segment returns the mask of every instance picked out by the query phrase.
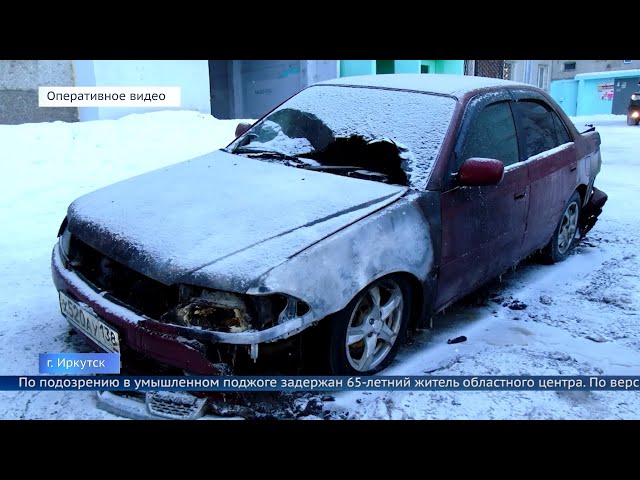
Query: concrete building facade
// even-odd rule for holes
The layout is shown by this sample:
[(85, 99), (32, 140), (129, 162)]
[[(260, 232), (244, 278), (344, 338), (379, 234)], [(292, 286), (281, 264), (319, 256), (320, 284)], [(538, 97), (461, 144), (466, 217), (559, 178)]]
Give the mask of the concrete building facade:
[(38, 86), (90, 86), (129, 87), (144, 86), (153, 87), (176, 86), (181, 88), (181, 106), (176, 108), (196, 111), (225, 119), (233, 118), (244, 119), (260, 117), (302, 89), (316, 82), (334, 78), (354, 75), (396, 73), (463, 74), (469, 69), (465, 60), (42, 60), (0, 61), (0, 123), (20, 123), (62, 120), (69, 122), (119, 118), (127, 114), (147, 112), (167, 108), (158, 106), (140, 107), (119, 106), (115, 107), (46, 108), (38, 106)]
[(177, 110), (192, 110), (207, 114), (211, 113), (209, 86), (209, 69), (206, 61), (196, 60), (74, 60), (75, 86), (150, 86), (154, 87), (171, 86), (181, 87), (181, 106), (173, 108), (161, 107), (79, 107), (79, 117), (81, 121), (105, 119), (116, 119), (128, 114), (170, 109)]
[(611, 72), (615, 71), (640, 69), (640, 60), (551, 60), (551, 81), (560, 80), (573, 79), (576, 75), (593, 73), (598, 72)]
[(552, 60), (505, 60), (505, 79), (535, 85), (549, 92), (551, 77), (550, 77)]
[(70, 86), (75, 85), (72, 61), (68, 60), (2, 60), (0, 64), (0, 124), (19, 124), (33, 122), (44, 122), (60, 120), (69, 122), (78, 121), (78, 109), (58, 108), (38, 108), (38, 86)]

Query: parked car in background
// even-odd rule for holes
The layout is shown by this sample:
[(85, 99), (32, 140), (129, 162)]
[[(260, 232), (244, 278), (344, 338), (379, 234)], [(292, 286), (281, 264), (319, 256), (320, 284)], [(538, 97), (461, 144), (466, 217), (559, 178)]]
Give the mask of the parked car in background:
[[(238, 129), (239, 136), (227, 148), (111, 185), (81, 197), (70, 205), (53, 251), (52, 270), (63, 314), (74, 327), (101, 350), (153, 361), (163, 372), (213, 375), (231, 371), (244, 372), (276, 350), (294, 345), (321, 355), (329, 373), (340, 375), (371, 375), (389, 366), (409, 328), (429, 325), (432, 316), (537, 251), (549, 264), (564, 260), (582, 235), (592, 228), (607, 198), (593, 183), (601, 167), (600, 136), (593, 128), (581, 134), (545, 91), (529, 85), (481, 77), (401, 74), (340, 78), (308, 87), (250, 126)], [(298, 343), (303, 336), (314, 341)]]
[(631, 94), (629, 105), (628, 107), (627, 120), (627, 125), (635, 125), (637, 126), (640, 122), (640, 91)]

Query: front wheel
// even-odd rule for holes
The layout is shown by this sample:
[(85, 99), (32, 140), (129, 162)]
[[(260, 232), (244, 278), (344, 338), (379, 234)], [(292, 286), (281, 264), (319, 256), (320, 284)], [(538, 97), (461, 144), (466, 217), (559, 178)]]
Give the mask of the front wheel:
[(377, 280), (363, 290), (341, 311), (335, 314), (331, 320), (329, 336), (329, 365), (333, 375), (371, 375), (387, 367), (395, 356), (405, 336), (411, 312), (411, 296), (409, 284), (401, 277), (392, 276)]
[(631, 126), (635, 126), (639, 125), (640, 121), (640, 118), (633, 118), (630, 116), (628, 116), (627, 119), (627, 125)]
[(544, 263), (552, 264), (565, 260), (577, 242), (577, 236), (581, 205), (581, 198), (577, 190), (570, 198), (564, 210), (559, 223), (549, 243), (541, 251), (541, 258)]

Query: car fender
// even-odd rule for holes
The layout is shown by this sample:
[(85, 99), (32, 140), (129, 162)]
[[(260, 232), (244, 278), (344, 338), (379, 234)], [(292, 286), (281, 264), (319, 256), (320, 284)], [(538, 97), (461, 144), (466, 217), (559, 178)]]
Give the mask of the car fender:
[(250, 294), (263, 295), (274, 293), (290, 295), (306, 302), (311, 308), (314, 319), (318, 320), (342, 309), (367, 285), (379, 278), (392, 273), (404, 272), (412, 275), (424, 283), (433, 265), (433, 245), (429, 225), (416, 200), (416, 196), (409, 196), (341, 230), (304, 250), (260, 277), (246, 293)]

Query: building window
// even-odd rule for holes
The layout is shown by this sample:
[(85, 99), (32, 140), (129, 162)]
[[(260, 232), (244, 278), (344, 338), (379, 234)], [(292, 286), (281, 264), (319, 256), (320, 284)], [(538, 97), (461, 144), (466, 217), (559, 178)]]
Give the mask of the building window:
[(503, 69), (503, 78), (506, 80), (513, 80), (512, 73), (513, 75), (513, 64), (510, 62), (504, 62)]
[(424, 74), (428, 74), (429, 72), (429, 65), (421, 65), (421, 73)]
[(542, 89), (546, 89), (547, 87), (547, 66), (545, 65), (538, 65), (538, 67), (537, 86)]
[(565, 62), (564, 65), (564, 71), (571, 71), (576, 70), (576, 62)]

